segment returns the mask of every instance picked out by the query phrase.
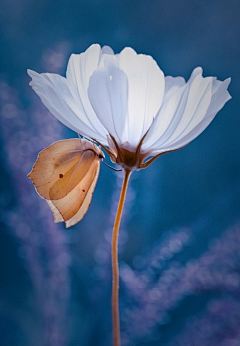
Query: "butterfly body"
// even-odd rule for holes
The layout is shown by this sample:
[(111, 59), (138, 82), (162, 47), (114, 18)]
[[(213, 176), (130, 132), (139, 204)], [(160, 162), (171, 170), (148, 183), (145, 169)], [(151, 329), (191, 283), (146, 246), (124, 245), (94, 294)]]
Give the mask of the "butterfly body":
[(93, 143), (84, 139), (70, 139), (66, 140), (57, 141), (39, 153), (37, 160), (28, 176), (30, 177), (39, 195), (46, 200), (54, 216), (54, 221), (58, 222), (65, 221), (66, 227), (70, 227), (80, 221), (88, 210), (99, 173), (100, 166), (100, 162), (104, 157), (103, 152)]

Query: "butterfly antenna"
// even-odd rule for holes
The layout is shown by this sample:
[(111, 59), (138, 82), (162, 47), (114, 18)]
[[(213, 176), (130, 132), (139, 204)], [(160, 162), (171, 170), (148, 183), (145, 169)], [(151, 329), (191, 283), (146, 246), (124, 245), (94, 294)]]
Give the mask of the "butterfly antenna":
[(122, 169), (117, 169), (113, 167), (112, 167), (103, 161), (102, 162), (103, 164), (108, 167), (115, 171), (122, 171)]

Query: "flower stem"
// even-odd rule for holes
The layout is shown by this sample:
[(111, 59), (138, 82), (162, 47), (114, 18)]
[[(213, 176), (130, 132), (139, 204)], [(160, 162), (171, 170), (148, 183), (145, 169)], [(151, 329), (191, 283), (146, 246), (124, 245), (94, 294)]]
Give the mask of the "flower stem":
[(119, 310), (119, 278), (118, 255), (118, 240), (119, 228), (121, 220), (126, 194), (129, 179), (131, 171), (125, 169), (125, 173), (121, 191), (119, 202), (114, 224), (112, 238), (112, 273), (113, 277), (112, 288), (112, 314), (113, 332), (113, 336), (114, 346), (120, 346), (120, 333)]

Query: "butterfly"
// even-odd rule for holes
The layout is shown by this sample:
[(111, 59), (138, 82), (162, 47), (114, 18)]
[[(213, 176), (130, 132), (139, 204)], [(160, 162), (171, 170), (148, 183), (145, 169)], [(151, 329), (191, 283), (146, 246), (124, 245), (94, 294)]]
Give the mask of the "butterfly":
[(67, 228), (74, 225), (82, 219), (88, 210), (97, 181), (100, 168), (100, 163), (105, 156), (98, 146), (85, 139), (78, 138), (72, 139), (62, 140), (55, 142), (39, 153), (31, 172), (27, 175), (32, 181), (38, 194), (46, 200), (54, 216), (54, 222), (65, 222)]

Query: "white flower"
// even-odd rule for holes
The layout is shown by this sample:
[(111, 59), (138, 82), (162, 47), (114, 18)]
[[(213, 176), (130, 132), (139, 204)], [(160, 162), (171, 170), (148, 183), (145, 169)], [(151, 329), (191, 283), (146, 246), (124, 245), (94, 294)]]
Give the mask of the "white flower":
[(179, 149), (186, 145), (199, 135), (210, 123), (218, 112), (231, 97), (227, 90), (230, 80), (220, 81), (213, 77), (202, 77), (202, 70), (199, 66), (192, 73), (190, 78), (187, 82), (181, 77), (166, 77), (151, 56), (136, 53), (132, 48), (126, 48), (118, 54), (114, 54), (111, 48), (106, 46), (102, 48), (95, 43), (84, 52), (78, 55), (72, 53), (67, 67), (66, 78), (56, 74), (46, 73), (39, 74), (33, 71), (27, 70), (32, 79), (30, 84), (45, 105), (57, 119), (73, 130), (89, 138), (93, 139), (105, 147), (108, 146), (111, 159), (125, 168), (135, 169), (146, 167), (150, 161), (144, 162), (147, 157), (153, 156), (152, 162), (155, 157), (163, 153)]

